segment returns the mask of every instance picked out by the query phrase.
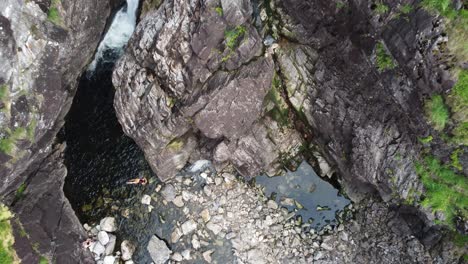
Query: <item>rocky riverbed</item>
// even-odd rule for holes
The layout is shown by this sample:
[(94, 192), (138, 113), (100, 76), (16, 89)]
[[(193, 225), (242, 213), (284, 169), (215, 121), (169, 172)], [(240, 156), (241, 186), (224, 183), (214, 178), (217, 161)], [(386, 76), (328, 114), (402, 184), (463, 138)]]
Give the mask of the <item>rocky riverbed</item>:
[[(285, 205), (267, 197), (260, 187), (246, 182), (232, 170), (227, 170), (217, 173), (210, 169), (195, 171), (188, 170), (167, 182), (150, 184), (141, 195), (134, 199), (135, 204), (121, 204), (116, 210), (114, 218), (102, 219), (99, 227), (90, 229), (86, 223), (90, 237), (95, 241), (89, 248), (100, 262), (110, 259), (120, 258), (128, 263), (181, 263), (375, 263), (430, 263), (433, 259), (425, 246), (405, 228), (406, 222), (402, 215), (377, 201), (370, 200), (357, 206), (349, 205), (345, 210), (337, 212), (337, 223), (315, 230), (310, 223), (302, 221), (296, 210), (288, 210)], [(127, 230), (119, 233), (122, 245), (117, 255), (111, 251), (105, 253), (108, 257), (104, 258), (105, 248), (99, 236), (102, 230), (115, 232), (118, 226)], [(109, 219), (115, 221), (110, 229), (105, 222)], [(135, 229), (144, 234), (144, 238), (135, 236)], [(133, 254), (131, 262), (128, 257), (128, 247)]]

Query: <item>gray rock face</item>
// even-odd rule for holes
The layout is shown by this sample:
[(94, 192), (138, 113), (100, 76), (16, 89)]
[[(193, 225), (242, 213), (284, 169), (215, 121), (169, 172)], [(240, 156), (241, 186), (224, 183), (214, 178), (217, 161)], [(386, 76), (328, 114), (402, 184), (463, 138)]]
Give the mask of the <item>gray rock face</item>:
[[(54, 2), (48, 1), (27, 1), (5, 0), (0, 3), (0, 59), (3, 63), (0, 67), (0, 138), (2, 145), (0, 152), (0, 196), (17, 188), (26, 178), (21, 174), (34, 160), (43, 158), (43, 154), (63, 124), (63, 119), (71, 103), (78, 76), (89, 61), (103, 32), (107, 18), (110, 14), (111, 6), (123, 1), (118, 0), (98, 1), (86, 0), (77, 2), (68, 0)], [(56, 15), (48, 17), (49, 9)]]
[[(14, 226), (15, 240), (15, 248), (23, 263), (39, 263), (39, 254), (50, 256), (54, 263), (92, 263), (93, 259), (89, 254), (81, 250), (80, 243), (84, 236), (82, 228), (62, 191), (66, 170), (61, 160), (61, 150), (53, 150), (52, 144), (72, 101), (77, 78), (91, 58), (100, 38), (112, 8), (123, 1), (118, 0), (98, 1), (87, 0), (79, 1), (44, 1), (40, 0), (26, 1), (6, 0), (0, 2), (0, 169), (0, 199), (14, 210), (19, 220)], [(20, 199), (14, 195), (16, 191), (23, 182), (26, 189)], [(24, 237), (23, 227), (28, 236)], [(49, 12), (55, 14), (48, 17)]]
[[(272, 142), (268, 135), (273, 129), (268, 130), (262, 119), (264, 99), (270, 89), (274, 73), (274, 65), (271, 53), (262, 51), (263, 43), (257, 30), (252, 24), (252, 6), (250, 1), (222, 1), (220, 6), (218, 1), (208, 1), (201, 5), (198, 0), (190, 2), (179, 0), (165, 2), (157, 9), (146, 14), (138, 25), (127, 52), (119, 62), (114, 72), (113, 80), (116, 90), (114, 105), (120, 122), (126, 134), (132, 137), (143, 150), (149, 163), (160, 178), (164, 180), (172, 176), (190, 160), (208, 159), (217, 161), (217, 167), (231, 162), (246, 175), (253, 175), (272, 168), (279, 158), (279, 152), (273, 149), (279, 142)], [(289, 151), (290, 145), (285, 143), (285, 152)], [(222, 14), (216, 11), (219, 6), (223, 10)]]
[(153, 235), (150, 240), (148, 244), (147, 249), (152, 259), (155, 264), (165, 264), (170, 258), (172, 251), (169, 249), (164, 241)]
[[(68, 201), (60, 190), (62, 190), (66, 174), (66, 169), (62, 162), (62, 146), (49, 153), (48, 157), (42, 162), (40, 170), (28, 171), (29, 179), (28, 185), (21, 198), (12, 207), (12, 209), (18, 217), (19, 222), (22, 227), (14, 226), (15, 243), (14, 247), (23, 263), (39, 263), (39, 254), (51, 256), (54, 263), (94, 263), (93, 257), (91, 256), (90, 252), (81, 248), (80, 243), (86, 238), (86, 234), (80, 223), (74, 213)], [(28, 236), (24, 236), (25, 231)], [(21, 229), (25, 230), (22, 234)]]

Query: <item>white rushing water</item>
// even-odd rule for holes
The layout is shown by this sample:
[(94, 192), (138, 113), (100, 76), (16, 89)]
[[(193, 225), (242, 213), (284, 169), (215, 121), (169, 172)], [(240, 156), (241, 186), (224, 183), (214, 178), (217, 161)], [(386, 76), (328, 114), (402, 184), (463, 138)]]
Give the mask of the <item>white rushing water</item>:
[(114, 18), (108, 30), (103, 39), (100, 43), (94, 59), (90, 65), (89, 64), (88, 72), (94, 72), (97, 62), (102, 59), (105, 51), (108, 50), (115, 50), (121, 53), (124, 46), (125, 46), (133, 33), (136, 25), (136, 14), (138, 7), (139, 0), (127, 0), (127, 6), (122, 7), (117, 13)]

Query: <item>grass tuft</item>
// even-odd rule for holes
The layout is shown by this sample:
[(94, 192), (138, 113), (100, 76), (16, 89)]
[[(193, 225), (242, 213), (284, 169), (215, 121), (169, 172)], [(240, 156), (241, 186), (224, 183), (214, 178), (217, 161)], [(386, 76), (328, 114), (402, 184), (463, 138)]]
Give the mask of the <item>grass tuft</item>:
[(405, 4), (400, 7), (400, 12), (405, 15), (408, 15), (413, 9), (413, 7), (409, 4)]
[(381, 72), (392, 69), (394, 69), (396, 66), (391, 55), (389, 54), (387, 50), (381, 42), (378, 42), (376, 46), (376, 60), (378, 71)]
[(468, 195), (467, 197), (468, 184), (467, 179), (462, 175), (456, 173), (447, 165), (442, 164), (438, 159), (432, 156), (426, 156), (422, 162), (415, 162), (415, 168), (417, 173), (420, 177), (426, 191), (422, 203), (423, 206), (431, 208), (433, 212), (442, 212), (445, 217), (443, 223), (449, 226), (450, 228), (455, 229), (455, 217), (459, 216), (465, 219), (468, 217)]
[(444, 129), (449, 119), (449, 111), (441, 95), (433, 95), (430, 99), (426, 101), (425, 106), (425, 108), (426, 114), (430, 122), (436, 130), (441, 131)]
[(12, 232), (11, 222), (10, 221), (12, 217), (11, 213), (6, 206), (0, 204), (0, 263), (4, 264), (16, 263), (15, 258), (16, 254), (13, 248), (14, 238)]
[(223, 15), (223, 11), (222, 7), (219, 6), (215, 8), (215, 10), (220, 17), (224, 16)]
[(377, 3), (376, 5), (375, 12), (380, 15), (382, 15), (388, 12), (389, 11), (389, 7), (386, 5), (382, 3)]

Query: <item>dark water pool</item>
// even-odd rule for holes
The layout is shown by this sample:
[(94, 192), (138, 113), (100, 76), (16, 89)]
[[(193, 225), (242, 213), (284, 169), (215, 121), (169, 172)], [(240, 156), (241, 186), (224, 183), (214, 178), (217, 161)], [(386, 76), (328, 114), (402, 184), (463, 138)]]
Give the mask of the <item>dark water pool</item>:
[(336, 214), (343, 210), (350, 202), (346, 197), (342, 196), (334, 186), (317, 175), (311, 166), (306, 162), (302, 162), (296, 171), (288, 171), (284, 176), (269, 177), (264, 175), (255, 178), (255, 183), (263, 189), (265, 194), (275, 200), (279, 205), (284, 207), (291, 211), (295, 211), (297, 215), (301, 217), (304, 222), (310, 222), (312, 227), (316, 229), (320, 229), (329, 224), (334, 225), (338, 224)]

